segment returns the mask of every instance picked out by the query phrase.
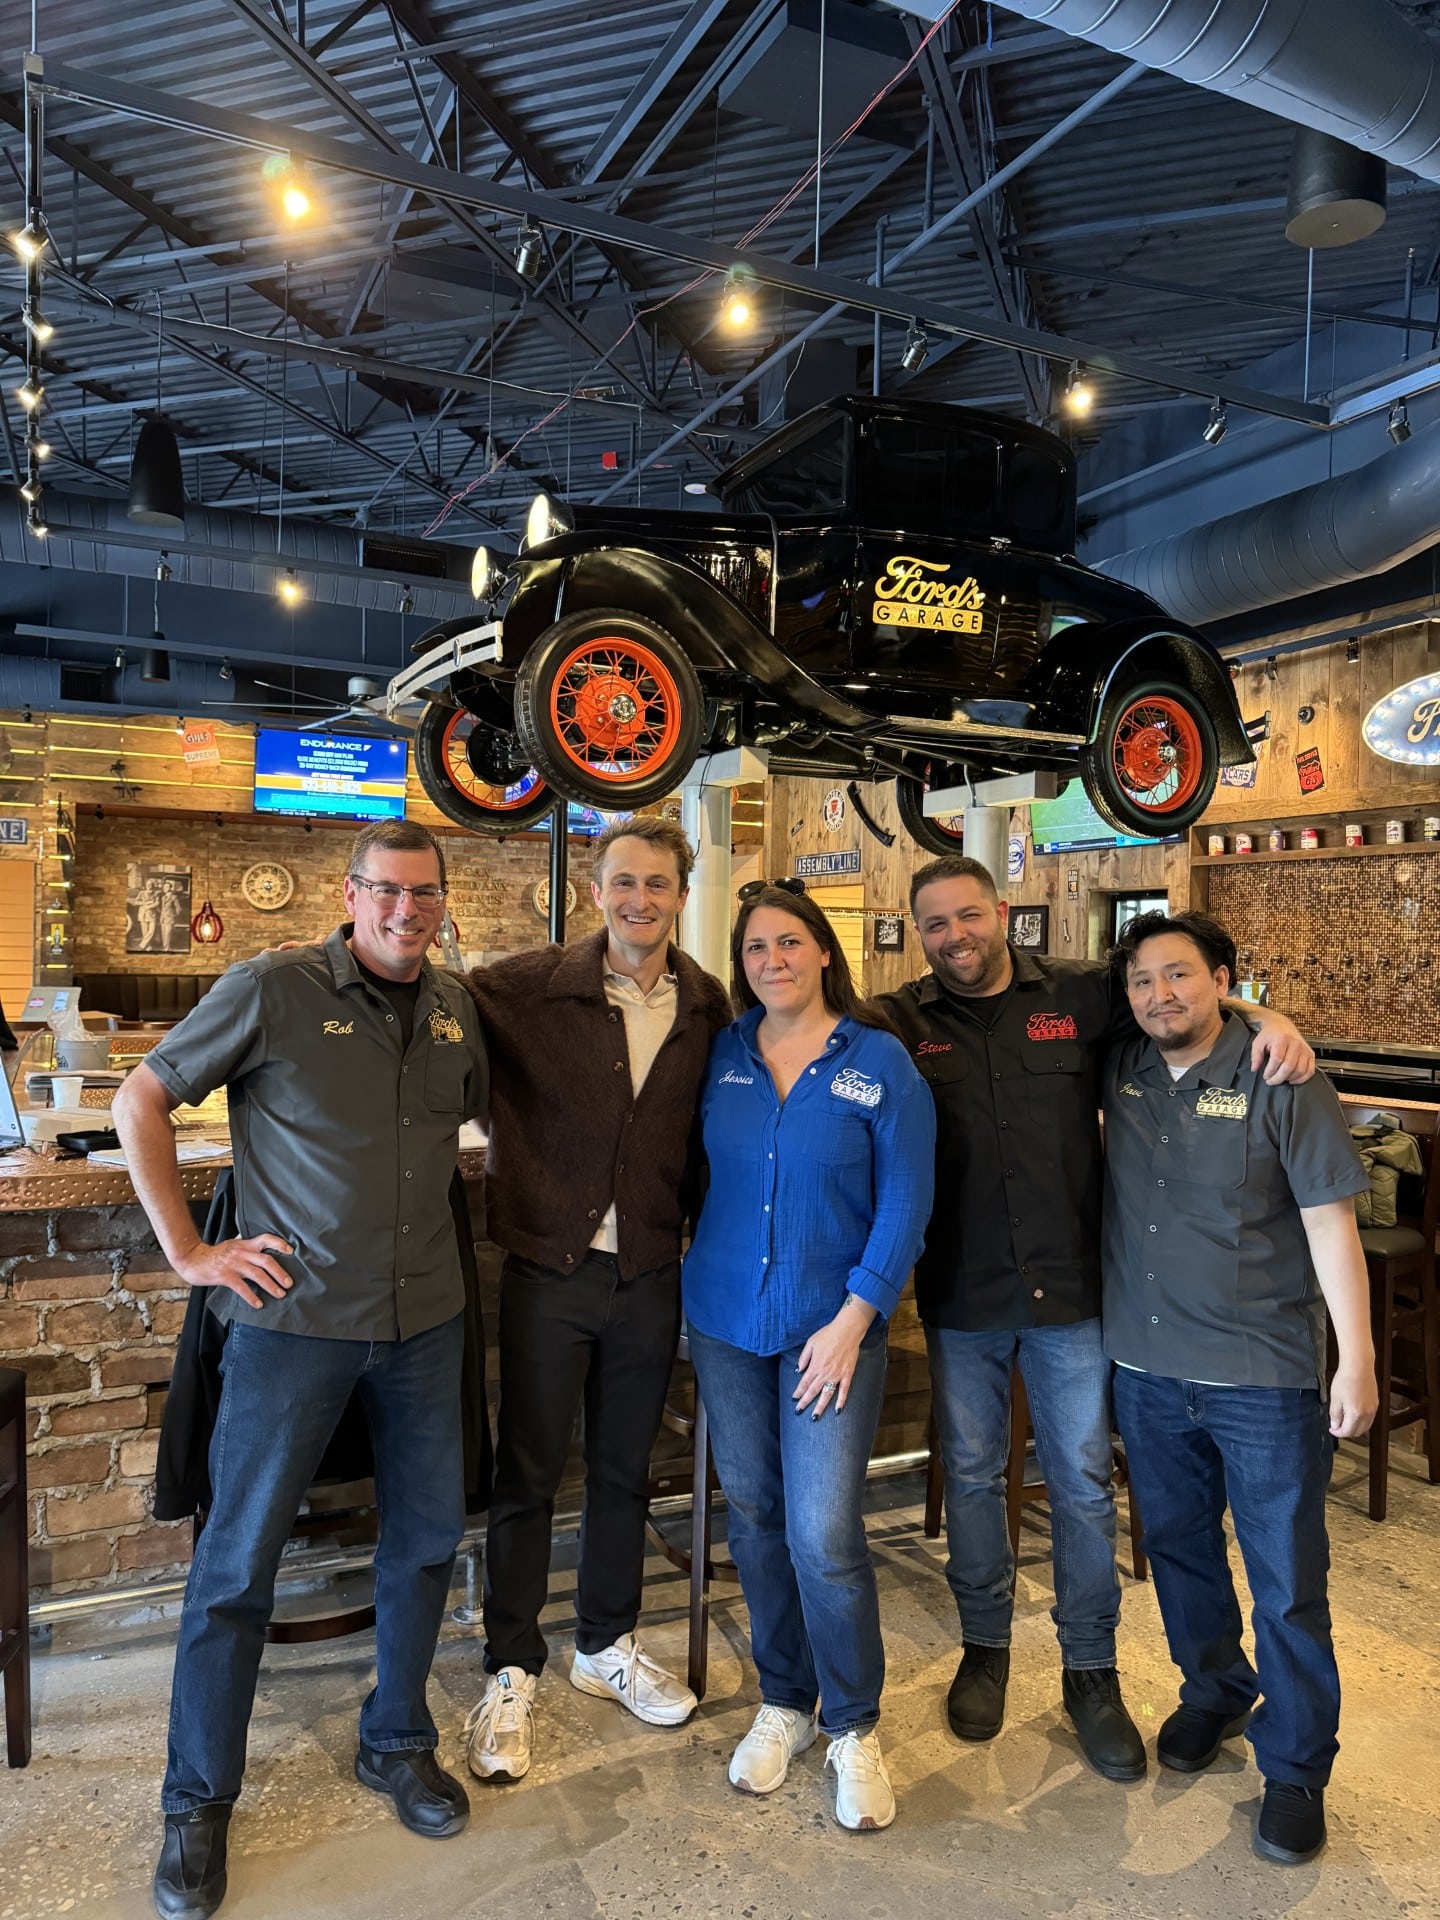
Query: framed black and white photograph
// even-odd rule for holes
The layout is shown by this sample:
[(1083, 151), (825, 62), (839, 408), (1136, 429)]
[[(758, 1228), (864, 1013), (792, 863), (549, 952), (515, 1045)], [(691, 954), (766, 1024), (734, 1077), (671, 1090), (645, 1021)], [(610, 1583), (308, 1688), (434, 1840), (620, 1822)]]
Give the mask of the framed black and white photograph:
[(876, 953), (899, 953), (904, 951), (905, 939), (905, 924), (904, 915), (877, 915), (874, 924), (874, 949)]
[(163, 954), (187, 954), (191, 947), (191, 869), (177, 866), (145, 863), (127, 864), (126, 925), (125, 951), (133, 953)]
[(1049, 905), (1011, 906), (1008, 918), (1009, 939), (1016, 948), (1025, 951), (1044, 952), (1048, 947)]

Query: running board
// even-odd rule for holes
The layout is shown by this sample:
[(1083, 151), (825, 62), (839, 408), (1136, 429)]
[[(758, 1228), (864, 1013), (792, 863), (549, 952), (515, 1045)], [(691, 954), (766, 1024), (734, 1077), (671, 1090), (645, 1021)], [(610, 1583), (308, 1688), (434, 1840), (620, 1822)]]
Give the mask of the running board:
[(500, 621), (490, 621), (468, 629), (452, 638), (439, 641), (387, 684), (384, 699), (385, 716), (394, 720), (400, 708), (420, 704), (428, 690), (458, 671), (499, 664), (503, 658)]
[(975, 722), (963, 717), (947, 720), (888, 714), (885, 725), (898, 732), (960, 744), (968, 740), (1030, 742), (1070, 746), (1085, 746), (1088, 736), (1027, 728), (1018, 728)]

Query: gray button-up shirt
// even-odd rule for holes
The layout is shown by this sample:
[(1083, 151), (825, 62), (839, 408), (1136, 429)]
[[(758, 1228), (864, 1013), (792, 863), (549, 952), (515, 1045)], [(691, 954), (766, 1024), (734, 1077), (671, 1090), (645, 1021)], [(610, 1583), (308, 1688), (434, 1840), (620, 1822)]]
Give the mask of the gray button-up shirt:
[(1211, 1054), (1174, 1081), (1155, 1042), (1143, 1036), (1113, 1049), (1104, 1082), (1106, 1188), (1103, 1221), (1103, 1320), (1106, 1351), (1115, 1362), (1175, 1378), (1251, 1386), (1314, 1388), (1324, 1368), (1324, 1309), (1299, 1210), (1354, 1196), (1367, 1184), (1336, 1095), (1322, 1074), (1303, 1085), (1269, 1085), (1248, 1064), (1253, 1031), (1242, 1019), (1229, 1014)]
[(254, 1322), (286, 1333), (377, 1341), (411, 1338), (460, 1313), (464, 1298), (449, 1193), (461, 1121), (484, 1111), (488, 1089), (486, 1059), (472, 999), (458, 979), (423, 966), (410, 1045), (403, 1048), (398, 1018), (381, 993), (368, 984), (349, 951), (347, 924), (317, 945), (261, 955), (231, 968), (145, 1061), (176, 1100), (193, 1103), (223, 1084), (228, 1090), (240, 1236), (272, 1231), (292, 1243), (294, 1255), (281, 1257), (295, 1284), (285, 1298), (249, 1308), (227, 1289), (216, 1289), (210, 1305), (223, 1319)]

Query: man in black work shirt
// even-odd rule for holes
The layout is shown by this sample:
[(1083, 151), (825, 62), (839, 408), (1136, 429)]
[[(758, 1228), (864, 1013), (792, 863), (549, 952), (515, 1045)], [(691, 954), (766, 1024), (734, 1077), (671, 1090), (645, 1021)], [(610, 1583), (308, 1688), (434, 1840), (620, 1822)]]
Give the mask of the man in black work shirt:
[[(1109, 1778), (1131, 1780), (1145, 1772), (1145, 1748), (1121, 1698), (1114, 1651), (1120, 1592), (1115, 1572), (1109, 1369), (1100, 1336), (1100, 1220), (1103, 1168), (1099, 1123), (1101, 1067), (1114, 1040), (1135, 1031), (1128, 1007), (1103, 964), (1021, 954), (1006, 942), (1006, 908), (982, 864), (956, 854), (928, 863), (911, 880), (911, 910), (932, 973), (881, 999), (935, 1095), (938, 1121), (936, 1203), (916, 1277), (917, 1306), (927, 1334), (934, 1408), (945, 1464), (949, 1580), (960, 1614), (965, 1649), (946, 1702), (951, 1727), (960, 1738), (985, 1741), (1001, 1730), (1009, 1668), (1014, 1569), (1004, 1501), (1012, 1369), (1020, 1369), (1049, 1500), (1064, 1701), (1090, 1763)], [(1291, 1023), (1273, 1015), (1255, 1050), (1273, 1076), (1312, 1070), (1313, 1058)]]

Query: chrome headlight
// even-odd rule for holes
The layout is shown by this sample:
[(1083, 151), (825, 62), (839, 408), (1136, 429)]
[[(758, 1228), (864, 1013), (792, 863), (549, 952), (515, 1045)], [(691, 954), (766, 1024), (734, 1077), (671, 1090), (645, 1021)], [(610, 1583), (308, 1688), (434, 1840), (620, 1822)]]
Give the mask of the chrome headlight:
[(537, 493), (529, 509), (526, 520), (525, 543), (527, 549), (538, 545), (573, 527), (573, 520), (564, 504), (542, 490)]
[(479, 545), (473, 555), (470, 576), (470, 587), (472, 598), (478, 602), (490, 599), (496, 586), (498, 570), (493, 552), (487, 546)]

